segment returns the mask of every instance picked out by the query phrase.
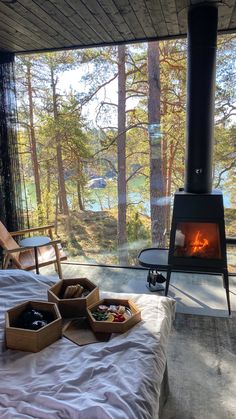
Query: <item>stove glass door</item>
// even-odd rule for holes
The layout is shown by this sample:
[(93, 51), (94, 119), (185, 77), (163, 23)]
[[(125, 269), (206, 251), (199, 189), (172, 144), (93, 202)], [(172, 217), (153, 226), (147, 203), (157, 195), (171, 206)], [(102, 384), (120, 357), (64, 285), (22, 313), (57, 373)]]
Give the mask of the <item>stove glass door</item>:
[(220, 241), (219, 226), (217, 223), (201, 222), (177, 222), (176, 232), (175, 233), (174, 256), (179, 257), (211, 259), (221, 259), (221, 250)]

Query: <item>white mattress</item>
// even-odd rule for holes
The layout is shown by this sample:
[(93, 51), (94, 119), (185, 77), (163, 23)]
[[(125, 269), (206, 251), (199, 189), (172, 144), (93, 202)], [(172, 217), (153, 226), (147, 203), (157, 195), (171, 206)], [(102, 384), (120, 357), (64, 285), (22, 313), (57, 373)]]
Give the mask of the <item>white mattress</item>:
[(48, 347), (37, 353), (24, 352), (6, 349), (4, 341), (5, 311), (19, 303), (28, 300), (47, 299), (47, 288), (52, 285), (52, 279), (19, 270), (0, 271), (0, 343), (1, 347), (0, 368), (1, 377), (0, 384), (0, 419), (15, 419), (28, 418), (47, 419), (56, 418), (71, 419), (145, 419), (158, 418), (160, 388), (166, 364), (166, 348), (174, 314), (175, 302), (169, 298), (146, 294), (121, 294), (134, 300), (141, 310), (142, 314), (142, 321), (127, 332), (119, 335), (114, 334), (108, 342), (101, 342), (79, 347), (64, 337)]

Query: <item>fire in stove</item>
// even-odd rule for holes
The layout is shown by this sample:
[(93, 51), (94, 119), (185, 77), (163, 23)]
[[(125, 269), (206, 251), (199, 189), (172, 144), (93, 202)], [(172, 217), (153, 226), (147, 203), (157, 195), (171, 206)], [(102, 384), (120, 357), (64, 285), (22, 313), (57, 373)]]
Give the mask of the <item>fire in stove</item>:
[(193, 243), (191, 243), (191, 247), (192, 245), (193, 247), (192, 251), (194, 255), (196, 253), (201, 253), (201, 252), (205, 247), (209, 245), (209, 241), (205, 238), (202, 238), (202, 236), (200, 230), (199, 230), (196, 235), (194, 239)]
[(178, 222), (177, 225), (175, 239), (175, 245), (174, 256), (179, 257), (191, 257), (198, 258), (215, 259), (219, 259), (221, 255), (219, 237), (219, 229), (217, 223), (197, 222)]

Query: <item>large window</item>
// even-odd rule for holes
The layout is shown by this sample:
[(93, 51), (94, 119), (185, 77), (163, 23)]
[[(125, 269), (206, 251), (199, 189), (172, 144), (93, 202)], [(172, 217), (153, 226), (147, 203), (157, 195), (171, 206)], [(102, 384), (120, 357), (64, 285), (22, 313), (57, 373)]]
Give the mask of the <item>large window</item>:
[[(54, 222), (68, 252), (69, 260), (90, 263), (100, 263), (120, 265), (132, 265), (137, 263), (136, 256), (141, 249), (148, 246), (168, 246), (171, 217), (172, 198), (176, 189), (183, 186), (184, 175), (186, 83), (186, 40), (175, 40), (114, 47), (108, 47), (24, 56), (19, 56), (16, 61), (19, 123), (18, 137), (20, 148), (25, 218), (30, 226)], [(224, 190), (227, 230), (228, 235), (236, 235), (235, 166), (236, 153), (235, 144), (235, 121), (232, 115), (235, 104), (235, 37), (219, 37), (218, 43), (215, 130), (214, 187)]]

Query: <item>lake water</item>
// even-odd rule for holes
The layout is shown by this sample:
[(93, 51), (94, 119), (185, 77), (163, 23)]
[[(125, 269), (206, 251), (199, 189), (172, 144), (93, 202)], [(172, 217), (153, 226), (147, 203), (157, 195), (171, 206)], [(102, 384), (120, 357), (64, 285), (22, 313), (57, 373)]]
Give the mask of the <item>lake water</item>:
[[(103, 196), (100, 195), (99, 200), (97, 199), (95, 202), (87, 204), (85, 209), (88, 210), (97, 211), (108, 210), (109, 208), (109, 204), (107, 196)], [(150, 203), (149, 201), (143, 202), (143, 198), (140, 193), (135, 192), (129, 194), (129, 203), (139, 202), (142, 201), (142, 203), (144, 210), (141, 212), (150, 217)], [(232, 204), (230, 197), (230, 195), (226, 193), (224, 193), (223, 197), (224, 203), (224, 207), (227, 208), (235, 208), (235, 205)], [(117, 202), (113, 204), (113, 207), (117, 206)], [(105, 189), (103, 189), (104, 193), (104, 195), (105, 195)], [(164, 204), (163, 200), (161, 202)], [(97, 198), (93, 198), (94, 200)], [(110, 203), (110, 207), (112, 206)], [(173, 196), (172, 199), (173, 201)]]

